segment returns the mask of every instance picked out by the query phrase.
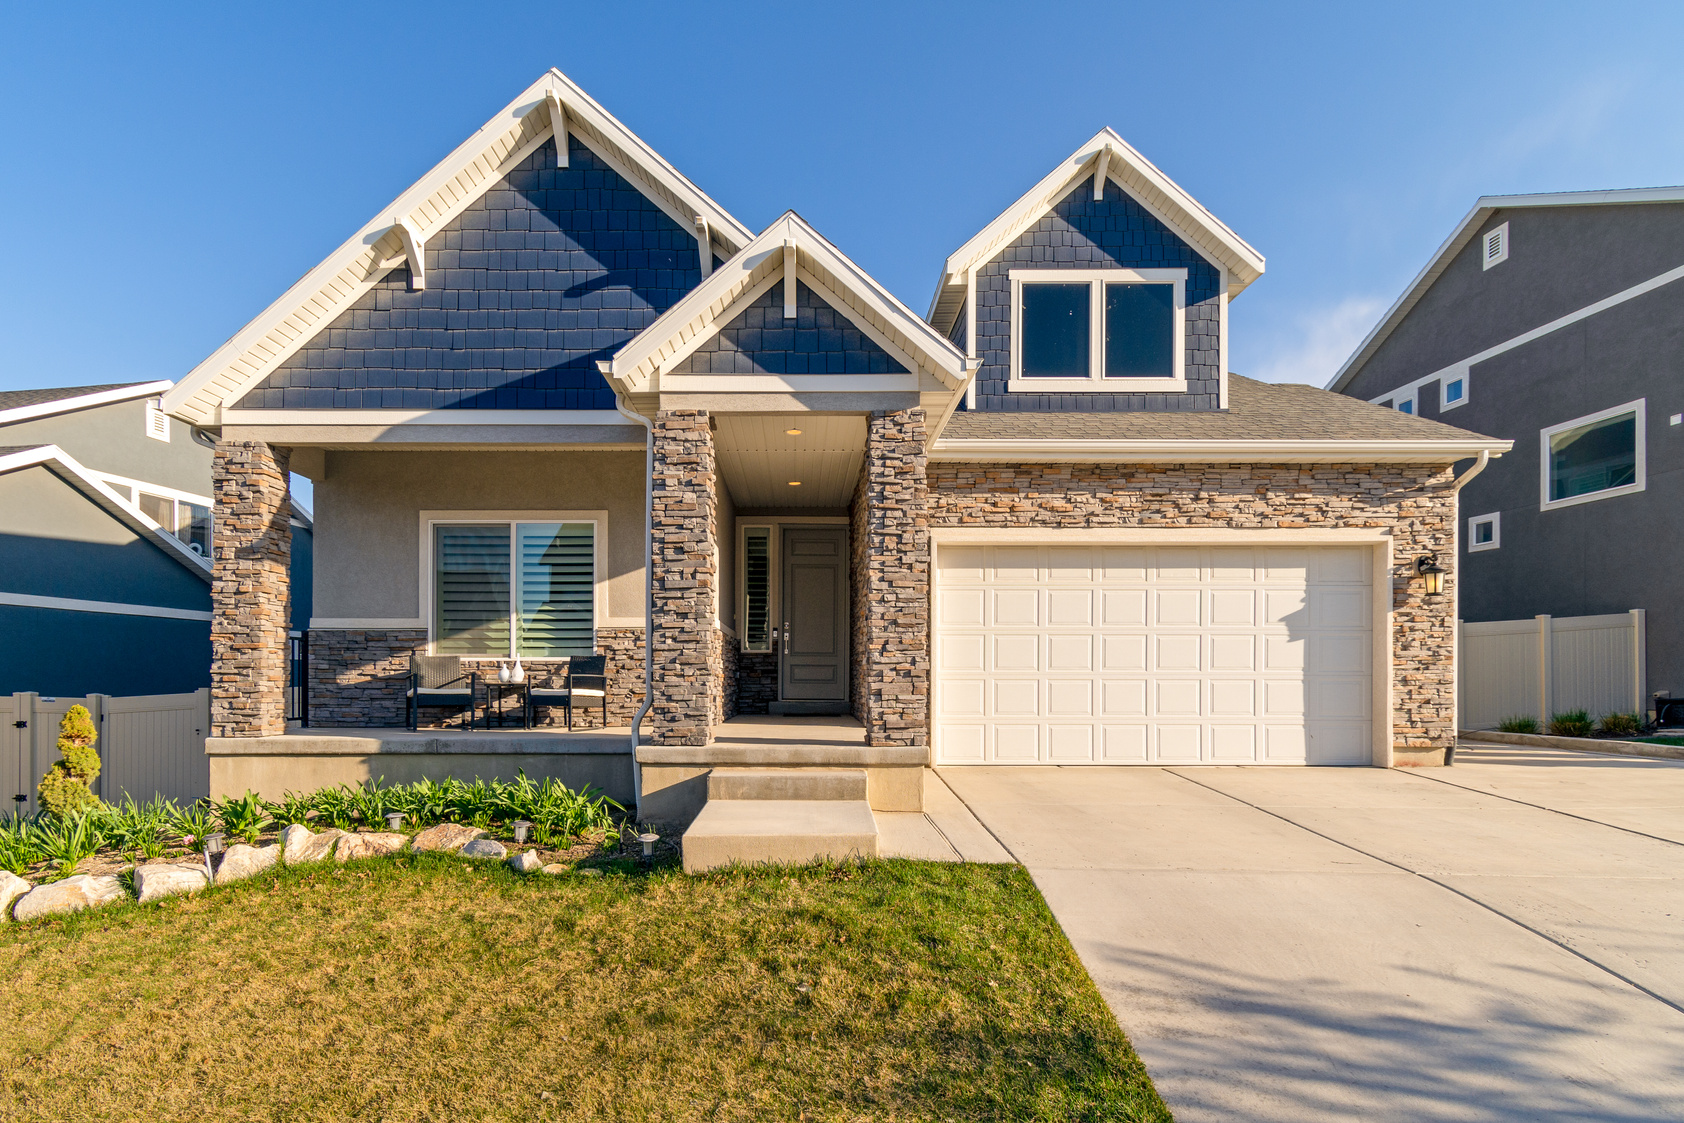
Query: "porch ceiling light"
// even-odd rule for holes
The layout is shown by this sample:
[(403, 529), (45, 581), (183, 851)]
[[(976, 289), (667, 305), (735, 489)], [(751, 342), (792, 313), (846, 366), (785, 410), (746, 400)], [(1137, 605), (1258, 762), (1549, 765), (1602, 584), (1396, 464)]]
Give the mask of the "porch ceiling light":
[(796, 487), (801, 486), (801, 481), (789, 481), (787, 486)]
[(1423, 578), (1425, 583), (1425, 594), (1430, 597), (1436, 597), (1442, 595), (1443, 589), (1443, 580), (1446, 570), (1437, 564), (1434, 558), (1430, 555), (1423, 555), (1416, 560), (1416, 573)]
[(515, 841), (519, 844), (525, 843), (530, 829), (533, 824), (529, 821), (523, 820), (517, 820), (512, 824), (515, 834)]
[(803, 431), (799, 428), (791, 428), (785, 430), (786, 435), (796, 436), (801, 435)]

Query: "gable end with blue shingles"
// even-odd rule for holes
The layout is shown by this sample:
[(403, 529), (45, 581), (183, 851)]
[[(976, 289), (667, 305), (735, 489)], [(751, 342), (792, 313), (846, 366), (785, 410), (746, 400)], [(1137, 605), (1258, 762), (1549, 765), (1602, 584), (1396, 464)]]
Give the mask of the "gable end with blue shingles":
[(783, 280), (778, 281), (672, 369), (672, 373), (711, 374), (882, 374), (907, 373), (907, 368), (805, 284), (797, 281), (796, 318), (786, 320), (783, 309)]

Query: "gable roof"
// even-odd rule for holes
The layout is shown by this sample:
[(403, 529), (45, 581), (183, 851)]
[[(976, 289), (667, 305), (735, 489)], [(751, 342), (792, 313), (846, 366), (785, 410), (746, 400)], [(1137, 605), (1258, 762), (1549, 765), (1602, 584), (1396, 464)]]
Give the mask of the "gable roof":
[(1096, 134), (948, 258), (934, 295), (927, 319), (943, 329), (953, 324), (966, 293), (966, 274), (988, 260), (1041, 219), (1081, 181), (1092, 176), (1097, 169), (1214, 264), (1228, 270), (1228, 296), (1233, 297), (1264, 273), (1265, 258), (1108, 126)]
[(788, 210), (722, 266), (601, 366), (611, 385), (622, 394), (649, 392), (661, 377), (734, 319), (743, 304), (756, 298), (785, 275), (786, 254), (792, 254), (803, 283), (812, 282), (822, 298), (867, 333), (910, 370), (926, 372), (949, 390), (962, 390), (977, 365), (795, 213)]
[(163, 398), (166, 411), (191, 424), (217, 426), (221, 407), (234, 403), (307, 340), (326, 327), (391, 270), (422, 255), (427, 236), (446, 225), (555, 133), (552, 115), (560, 108), (566, 129), (683, 226), (703, 233), (729, 257), (747, 243), (752, 233), (562, 73), (551, 68), (424, 176), (384, 207), (357, 232), (192, 371)]
[(36, 389), (0, 392), (0, 425), (38, 418), (143, 397), (161, 395), (173, 385), (168, 379), (150, 382)]
[(137, 534), (150, 542), (207, 584), (212, 580), (211, 560), (194, 553), (185, 543), (168, 533), (57, 445), (0, 447), (0, 475), (37, 466), (46, 468)]
[(1229, 408), (1224, 411), (1183, 411), (1080, 413), (959, 412), (954, 415), (932, 447), (932, 458), (952, 460), (1201, 461), (1384, 463), (1388, 462), (1449, 463), (1487, 453), (1498, 457), (1513, 444), (1306, 385), (1269, 383), (1229, 374)]
[(1498, 210), (1555, 207), (1684, 202), (1684, 186), (1578, 192), (1563, 192), (1481, 197), (1385, 314), (1327, 384), (1326, 389), (1338, 392), (1344, 389), (1466, 246), (1472, 241), (1488, 219)]

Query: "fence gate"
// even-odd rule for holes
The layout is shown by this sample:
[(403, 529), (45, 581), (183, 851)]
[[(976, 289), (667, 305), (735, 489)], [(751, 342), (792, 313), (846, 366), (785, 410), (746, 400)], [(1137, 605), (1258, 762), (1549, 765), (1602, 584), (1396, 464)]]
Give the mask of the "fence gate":
[(100, 735), (96, 747), (103, 765), (94, 792), (106, 802), (121, 802), (127, 793), (140, 802), (159, 796), (184, 804), (209, 795), (209, 768), (203, 745), (209, 730), (209, 689), (187, 694), (126, 697), (98, 696), (50, 698), (27, 692), (0, 699), (0, 712), (6, 723), (0, 727), (0, 774), (9, 786), (3, 794), (10, 807), (29, 813), (39, 810), (36, 787), (45, 771), (59, 759), (57, 744), (59, 722), (73, 705), (86, 706)]
[(1583, 709), (1594, 719), (1614, 712), (1644, 714), (1650, 705), (1646, 683), (1646, 626), (1644, 609), (1617, 614), (1567, 618), (1540, 616), (1532, 619), (1459, 624), (1459, 726), (1471, 730), (1493, 730), (1507, 717), (1529, 715), (1545, 727), (1553, 714)]

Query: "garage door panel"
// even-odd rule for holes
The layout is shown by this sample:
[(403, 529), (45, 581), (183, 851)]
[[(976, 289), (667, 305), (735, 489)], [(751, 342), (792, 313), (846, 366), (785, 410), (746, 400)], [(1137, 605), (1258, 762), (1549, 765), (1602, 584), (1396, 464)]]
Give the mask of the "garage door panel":
[(1058, 544), (938, 549), (936, 650), (939, 758), (945, 763), (1190, 764), (1363, 764), (1372, 755), (1372, 550), (1368, 548), (1087, 546)]

